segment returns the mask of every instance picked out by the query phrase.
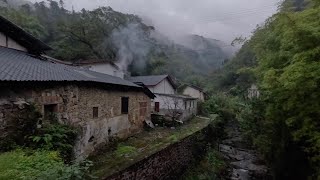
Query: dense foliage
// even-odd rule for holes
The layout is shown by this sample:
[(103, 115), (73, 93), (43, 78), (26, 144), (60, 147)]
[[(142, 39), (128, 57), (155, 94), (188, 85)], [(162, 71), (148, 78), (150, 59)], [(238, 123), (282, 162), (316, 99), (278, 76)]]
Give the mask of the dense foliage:
[(91, 178), (88, 176), (86, 176), (86, 172), (91, 165), (90, 163), (84, 163), (80, 164), (78, 163), (71, 165), (66, 165), (60, 157), (58, 153), (53, 151), (36, 151), (16, 150), (14, 151), (0, 154), (0, 179), (7, 180), (11, 179), (20, 180), (32, 180), (36, 179), (59, 180), (68, 180), (72, 179), (77, 180)]
[[(263, 26), (258, 27), (250, 40), (246, 42), (235, 58), (226, 65), (224, 69), (215, 74), (224, 78), (217, 81), (216, 88), (243, 97), (247, 96), (247, 87), (254, 83), (258, 84), (261, 95), (259, 99), (252, 100), (243, 107), (238, 117), (247, 138), (250, 142), (260, 150), (273, 169), (274, 175), (276, 179), (302, 179), (311, 178), (316, 179), (320, 177), (320, 125), (319, 121), (320, 97), (319, 84), (320, 86), (320, 64), (319, 60), (320, 54), (320, 20), (319, 22), (320, 14), (319, 1), (294, 1), (289, 0), (284, 2), (279, 13), (268, 19)], [(251, 77), (246, 79), (241, 78), (243, 72), (249, 73)], [(234, 93), (234, 89), (241, 89)]]

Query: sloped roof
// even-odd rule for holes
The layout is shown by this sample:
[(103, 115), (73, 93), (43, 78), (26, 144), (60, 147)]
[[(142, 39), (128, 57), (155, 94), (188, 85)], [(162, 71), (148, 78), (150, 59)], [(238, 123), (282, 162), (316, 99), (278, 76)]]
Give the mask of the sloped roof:
[(167, 94), (155, 93), (155, 95), (165, 96), (169, 97), (182, 99), (187, 100), (195, 100), (198, 98), (192, 98), (194, 97), (184, 95), (176, 94)]
[(45, 51), (50, 50), (51, 50), (51, 47), (50, 47), (30, 34), (18, 26), (6, 19), (1, 16), (0, 17), (0, 32), (4, 33), (5, 34), (17, 42), (21, 45), (25, 47), (31, 53), (40, 54)]
[(109, 64), (115, 68), (119, 70), (120, 69), (119, 66), (118, 66), (113, 62), (109, 60), (99, 59), (89, 59), (85, 60), (78, 60), (72, 63), (72, 65), (80, 66), (84, 66), (98, 64)]
[(169, 75), (155, 75), (151, 76), (140, 76), (130, 77), (126, 79), (128, 80), (135, 83), (142, 83), (147, 86), (155, 86), (161, 82), (163, 80), (167, 78), (173, 87), (176, 88), (176, 86), (172, 79)]
[(205, 93), (205, 92), (201, 87), (189, 84), (187, 84), (185, 88), (190, 87), (195, 89), (201, 92)]
[(25, 81), (35, 82), (50, 81), (54, 81), (61, 82), (59, 81), (72, 82), (96, 82), (116, 85), (134, 87), (141, 87), (129, 81), (116, 77), (105, 74), (95, 72), (88, 70), (62, 64), (52, 62), (45, 59), (40, 58), (21, 51), (0, 47), (0, 81), (18, 81), (16, 82)]

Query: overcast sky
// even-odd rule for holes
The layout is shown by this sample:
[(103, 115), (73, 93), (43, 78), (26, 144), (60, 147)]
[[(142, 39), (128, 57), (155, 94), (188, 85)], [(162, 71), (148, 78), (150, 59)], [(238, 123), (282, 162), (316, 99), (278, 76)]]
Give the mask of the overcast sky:
[[(255, 28), (256, 25), (262, 23), (267, 18), (276, 12), (278, 4), (280, 0), (64, 0), (68, 8), (72, 7), (76, 10), (84, 9), (92, 9), (101, 6), (110, 6), (115, 10), (126, 13), (136, 14), (146, 19), (149, 24), (154, 25), (156, 29), (170, 37), (174, 37), (178, 35), (191, 34), (196, 34), (208, 37), (225, 41), (228, 45), (236, 37), (243, 36), (248, 37)], [(34, 2), (43, 0), (30, 0)]]

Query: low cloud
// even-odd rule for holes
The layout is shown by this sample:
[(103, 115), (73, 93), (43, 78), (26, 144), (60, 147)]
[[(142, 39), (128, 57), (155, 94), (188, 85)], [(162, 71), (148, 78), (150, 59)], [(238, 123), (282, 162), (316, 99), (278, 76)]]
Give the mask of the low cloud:
[[(69, 9), (74, 8), (75, 10), (79, 10), (83, 8), (92, 9), (102, 6), (110, 6), (114, 9), (121, 12), (126, 13), (136, 14), (142, 17), (149, 24), (155, 26), (156, 29), (173, 39), (178, 36), (188, 34), (196, 34), (211, 38), (222, 40), (228, 44), (236, 37), (243, 36), (249, 36), (255, 28), (257, 24), (263, 23), (265, 19), (269, 17), (276, 12), (278, 4), (280, 0), (213, 0), (201, 0), (197, 1), (193, 0), (89, 0), (65, 0), (66, 7)], [(31, 0), (34, 2), (40, 0)]]

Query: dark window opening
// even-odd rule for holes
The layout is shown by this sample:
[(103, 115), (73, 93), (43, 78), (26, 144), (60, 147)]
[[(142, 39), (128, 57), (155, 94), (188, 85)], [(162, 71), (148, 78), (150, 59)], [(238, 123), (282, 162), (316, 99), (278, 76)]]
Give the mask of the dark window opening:
[(160, 103), (159, 102), (155, 102), (155, 112), (159, 112), (160, 110)]
[(127, 97), (122, 97), (121, 100), (121, 113), (124, 114), (128, 114), (129, 106), (129, 98)]
[(184, 105), (185, 105), (185, 109), (187, 109), (187, 102), (185, 100)]
[(47, 105), (44, 105), (44, 118), (48, 120), (55, 120), (56, 118), (56, 114), (58, 111), (58, 105), (56, 104), (51, 104)]
[(93, 136), (91, 136), (88, 142), (93, 142), (93, 141), (95, 137)]
[(98, 118), (99, 114), (99, 110), (98, 107), (93, 107), (93, 118)]

